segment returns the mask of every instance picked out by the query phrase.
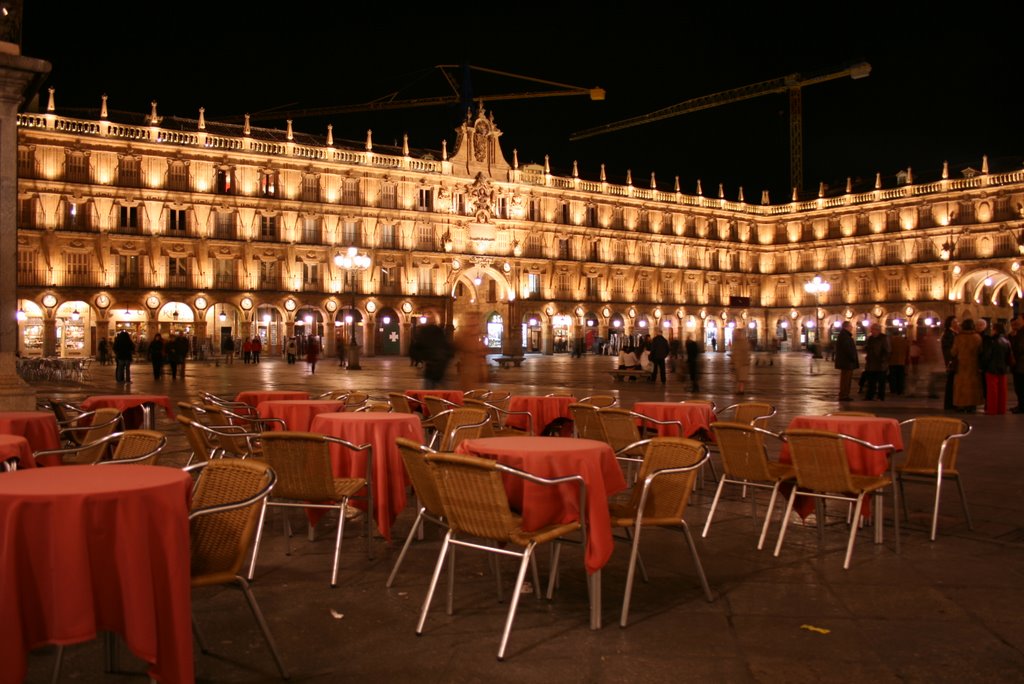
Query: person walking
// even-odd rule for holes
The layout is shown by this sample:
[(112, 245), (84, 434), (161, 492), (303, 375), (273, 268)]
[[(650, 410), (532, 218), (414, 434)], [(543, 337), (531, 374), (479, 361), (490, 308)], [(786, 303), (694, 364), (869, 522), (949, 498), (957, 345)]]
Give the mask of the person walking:
[(944, 391), (944, 410), (951, 411), (955, 409), (953, 398), (955, 379), (958, 364), (952, 354), (952, 350), (955, 339), (960, 330), (959, 322), (956, 317), (951, 315), (944, 320), (944, 330), (940, 340), (940, 345), (944, 366), (946, 370), (946, 381)]
[(691, 380), (691, 391), (696, 392), (700, 392), (698, 379), (699, 375), (699, 356), (702, 352), (699, 344), (693, 339), (692, 335), (688, 335), (685, 343), (686, 361), (690, 382)]
[(223, 335), (221, 342), (221, 351), (224, 356), (225, 365), (232, 365), (233, 361), (235, 348), (234, 341), (231, 335)]
[(666, 361), (670, 353), (670, 345), (660, 330), (658, 330), (650, 342), (648, 350), (648, 358), (652, 366), (651, 375), (651, 381), (654, 382), (660, 377), (661, 384), (666, 384)]
[(980, 361), (981, 368), (985, 375), (986, 388), (985, 399), (985, 415), (1004, 415), (1007, 411), (1007, 375), (1010, 371), (1015, 361), (1009, 340), (1005, 337), (1005, 326), (1001, 323), (993, 323), (989, 342), (984, 346)]
[(853, 371), (859, 367), (859, 359), (855, 341), (853, 335), (853, 324), (849, 321), (843, 321), (835, 346), (835, 353), (834, 364), (835, 368), (840, 370), (840, 380), (838, 401), (851, 401), (850, 395)]
[(442, 385), (448, 365), (454, 354), (454, 350), (448, 341), (442, 328), (435, 323), (428, 323), (417, 327), (416, 334), (414, 338), (414, 348), (410, 350), (423, 364), (424, 369), (423, 374), (425, 389), (434, 389)]
[(893, 395), (900, 396), (904, 395), (906, 384), (906, 367), (909, 361), (909, 346), (907, 338), (903, 336), (902, 331), (897, 329), (889, 339), (890, 351), (888, 370), (890, 391)]
[(262, 339), (258, 336), (253, 336), (251, 345), (252, 363), (257, 364), (260, 362), (260, 356), (263, 348)]
[(191, 347), (189, 339), (182, 331), (174, 339), (172, 345), (172, 378), (176, 378), (179, 371), (181, 376), (184, 380), (185, 374), (185, 365)]
[(109, 353), (110, 347), (107, 338), (105, 337), (98, 341), (98, 358), (100, 365), (107, 365), (109, 361)]
[(152, 365), (154, 379), (160, 379), (162, 376), (162, 368), (164, 361), (165, 351), (165, 347), (163, 339), (160, 333), (156, 333), (153, 338), (148, 347), (148, 356)]
[(306, 359), (309, 366), (310, 374), (315, 374), (315, 368), (320, 352), (320, 346), (316, 337), (310, 335), (307, 340), (306, 349)]
[(288, 339), (286, 346), (286, 360), (289, 365), (296, 363), (297, 347), (296, 339), (292, 337)]
[(131, 384), (131, 364), (135, 350), (135, 345), (131, 338), (130, 334), (125, 330), (121, 330), (115, 337), (113, 344), (113, 349), (116, 367), (115, 370), (115, 380), (120, 383)]
[(877, 394), (879, 400), (884, 401), (885, 396), (886, 372), (890, 351), (887, 338), (882, 333), (881, 324), (875, 323), (870, 326), (870, 334), (865, 344), (866, 400), (870, 401), (874, 399)]
[(1024, 313), (1011, 321), (1011, 333), (1009, 339), (1013, 356), (1013, 373), (1014, 389), (1017, 401), (1017, 405), (1011, 410), (1012, 413), (1019, 414), (1024, 413)]
[(983, 402), (979, 365), (979, 357), (982, 341), (975, 329), (974, 319), (968, 319), (963, 322), (951, 348), (951, 356), (954, 360), (956, 370), (954, 379), (952, 403), (958, 412), (967, 413), (975, 413), (977, 405)]
[(736, 389), (736, 394), (741, 395), (745, 394), (745, 386), (749, 378), (750, 371), (751, 347), (749, 337), (743, 328), (738, 328), (733, 331), (733, 337), (731, 353), (731, 363), (735, 377)]

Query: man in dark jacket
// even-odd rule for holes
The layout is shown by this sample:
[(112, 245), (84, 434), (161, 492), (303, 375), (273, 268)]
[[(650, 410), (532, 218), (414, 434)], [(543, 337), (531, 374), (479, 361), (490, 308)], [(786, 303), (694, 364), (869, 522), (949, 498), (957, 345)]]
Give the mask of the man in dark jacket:
[(867, 379), (866, 399), (870, 401), (875, 398), (876, 392), (879, 400), (884, 401), (886, 384), (885, 380), (890, 354), (888, 339), (882, 332), (881, 325), (876, 323), (871, 325), (870, 334), (865, 344), (865, 371)]
[(135, 345), (131, 338), (130, 334), (125, 330), (121, 330), (115, 337), (113, 348), (116, 363), (115, 376), (116, 381), (127, 384), (131, 384), (131, 364), (135, 349)]
[(691, 391), (695, 392), (699, 392), (699, 356), (702, 352), (699, 343), (692, 338), (692, 336), (688, 336), (684, 346), (686, 353), (686, 361), (690, 379), (692, 384)]
[(852, 325), (850, 321), (845, 321), (842, 325), (835, 347), (835, 368), (840, 370), (839, 401), (851, 401), (850, 395), (853, 371), (859, 367), (859, 360), (855, 341), (852, 334)]
[(660, 379), (663, 384), (666, 383), (666, 360), (669, 354), (670, 349), (669, 344), (660, 330), (659, 330), (651, 341), (648, 349), (649, 355), (648, 357), (652, 365), (651, 381), (655, 382), (660, 372)]

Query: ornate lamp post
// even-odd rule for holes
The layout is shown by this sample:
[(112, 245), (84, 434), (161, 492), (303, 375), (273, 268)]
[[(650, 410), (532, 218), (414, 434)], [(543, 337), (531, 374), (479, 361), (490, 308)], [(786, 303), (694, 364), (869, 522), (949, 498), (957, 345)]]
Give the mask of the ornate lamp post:
[(818, 320), (818, 310), (820, 307), (820, 299), (822, 294), (830, 291), (831, 285), (818, 274), (811, 280), (804, 284), (804, 288), (806, 292), (815, 296), (816, 308), (815, 315), (816, 319), (815, 332), (816, 342), (820, 342), (820, 321)]
[(371, 264), (371, 259), (367, 254), (359, 252), (356, 247), (349, 247), (344, 254), (334, 256), (334, 264), (346, 272), (346, 279), (351, 278), (349, 285), (350, 297), (350, 304), (351, 330), (350, 343), (347, 354), (347, 370), (360, 370), (359, 359), (359, 347), (356, 335), (356, 325), (354, 316), (355, 306), (355, 273), (365, 271)]

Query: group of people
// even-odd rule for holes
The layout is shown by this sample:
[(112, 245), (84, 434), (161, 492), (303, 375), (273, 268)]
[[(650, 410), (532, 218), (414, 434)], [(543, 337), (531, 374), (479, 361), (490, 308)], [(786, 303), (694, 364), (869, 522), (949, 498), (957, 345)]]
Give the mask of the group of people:
[[(183, 379), (185, 374), (185, 365), (191, 346), (189, 338), (183, 333), (172, 334), (165, 340), (159, 332), (145, 345), (138, 345), (152, 365), (154, 379), (160, 379), (163, 375), (164, 364), (169, 366), (172, 378), (177, 379), (179, 371)], [(111, 347), (114, 354), (116, 383), (131, 384), (131, 365), (137, 349), (134, 341), (128, 331), (122, 330), (115, 337)]]
[(984, 404), (985, 413), (991, 415), (1005, 414), (1008, 409), (1008, 375), (1013, 374), (1017, 406), (1009, 410), (1014, 413), (1024, 413), (1021, 396), (1024, 391), (1024, 314), (1011, 320), (1009, 335), (1004, 324), (998, 322), (989, 326), (985, 320), (966, 319), (961, 322), (953, 315), (945, 319), (941, 347), (947, 375), (944, 408), (967, 413), (976, 412), (978, 404)]
[[(650, 372), (650, 381), (665, 383), (668, 371), (677, 373), (680, 379), (689, 379), (692, 392), (699, 392), (699, 359), (704, 349), (690, 334), (681, 346), (678, 340), (668, 341), (660, 330), (653, 337), (647, 336), (641, 339), (638, 345), (626, 345), (620, 350), (618, 358), (618, 370), (641, 370)], [(743, 335), (738, 335), (733, 338), (732, 355), (732, 362), (736, 380), (736, 392), (743, 395), (748, 378), (751, 355), (750, 341)], [(685, 359), (685, 366), (681, 363)]]

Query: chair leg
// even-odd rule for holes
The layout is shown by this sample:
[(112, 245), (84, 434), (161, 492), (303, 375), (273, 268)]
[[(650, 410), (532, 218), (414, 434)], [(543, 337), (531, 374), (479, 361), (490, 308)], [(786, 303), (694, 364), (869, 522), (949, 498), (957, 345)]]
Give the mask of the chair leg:
[(339, 502), (338, 511), (339, 516), (333, 560), (331, 580), (331, 588), (337, 587), (337, 578), (340, 561), (340, 554), (343, 541), (343, 537), (346, 518), (345, 513), (346, 506), (348, 499), (344, 498)]
[(255, 567), (261, 542), (267, 507), (267, 501), (264, 497), (261, 507), (260, 516), (257, 525), (257, 529), (249, 571), (246, 578), (251, 581), (254, 577)]
[(790, 494), (785, 512), (783, 517), (782, 526), (778, 537), (773, 556), (778, 558), (783, 541), (788, 527), (789, 521), (793, 508), (798, 487), (794, 486)]
[(639, 543), (641, 527), (639, 524), (634, 526), (634, 531), (632, 535), (632, 542), (623, 602), (620, 620), (620, 627), (626, 627), (628, 623), (628, 614), (631, 598), (636, 566), (639, 553)]
[[(777, 481), (776, 482), (773, 487), (766, 513), (759, 540), (756, 548), (760, 551), (763, 547), (767, 532), (770, 526), (771, 518), (777, 498), (781, 482)], [(754, 499), (753, 493), (751, 496), (752, 500)]]
[(713, 596), (708, 583), (693, 537), (685, 520), (681, 520), (683, 531), (687, 540), (688, 545), (706, 597), (709, 603), (714, 601)]
[(267, 624), (252, 593), (248, 583), (243, 577), (239, 576), (236, 579), (240, 582), (243, 592), (257, 622), (269, 647), (282, 678), (287, 679), (288, 675)]
[(56, 656), (53, 670), (51, 676), (51, 684), (58, 684), (61, 669), (64, 649), (64, 645), (58, 645), (56, 648)]
[[(649, 582), (649, 578), (642, 556), (638, 550), (637, 555), (637, 564), (640, 570), (642, 579), (645, 584)], [(632, 540), (632, 533), (630, 528), (624, 528), (627, 540)]]
[(391, 587), (413, 539), (416, 535), (418, 529), (421, 529), (425, 508), (419, 507), (417, 516), (409, 533), (405, 541), (393, 568), (386, 582), (386, 589)]
[(365, 513), (366, 518), (365, 523), (365, 531), (367, 539), (367, 556), (369, 560), (373, 560), (373, 541), (374, 537), (373, 533), (374, 527), (374, 497), (368, 486), (367, 509)]
[(453, 612), (454, 589), (456, 556), (455, 558), (456, 547), (453, 545), (449, 545), (448, 553), (449, 557), (448, 563), (449, 568), (446, 603), (446, 614), (450, 616)]
[(958, 474), (955, 478), (957, 483), (962, 505), (969, 530), (973, 530), (974, 529), (967, 502), (964, 487), (961, 479)]
[(903, 509), (904, 519), (909, 521), (909, 511), (905, 494), (904, 481), (901, 474), (897, 473), (896, 477), (896, 481), (899, 491)]
[(546, 597), (550, 601), (553, 597), (553, 593), (557, 583), (560, 558), (560, 553), (561, 545), (556, 543), (552, 546), (551, 561), (549, 572), (549, 579)]
[[(538, 571), (536, 555), (531, 555), (531, 566), (533, 578), (534, 592), (536, 600), (541, 600), (542, 594), (539, 573)], [(557, 547), (557, 542), (554, 543)]]
[(490, 554), (491, 562), (495, 577), (496, 583), (496, 589), (498, 601), (500, 603), (504, 602), (501, 570), (500, 555), (496, 554)]
[(723, 489), (725, 484), (724, 476), (719, 482), (711, 507), (702, 532), (702, 537), (706, 538)]
[(452, 534), (450, 529), (446, 534), (439, 553), (424, 602), (419, 617), (416, 628), (416, 635), (422, 634), (425, 619), (431, 603), (448, 551)]
[[(850, 530), (848, 543), (844, 563), (844, 570), (848, 569), (857, 533), (859, 527), (856, 523), (860, 515), (864, 494), (862, 493), (858, 495), (854, 508), (854, 524), (850, 524)], [(876, 511), (874, 515), (879, 515), (880, 511)]]
[(506, 620), (501, 639), (497, 656), (499, 661), (504, 660), (505, 651), (515, 615), (522, 587), (528, 566), (532, 557), (535, 546), (535, 542), (530, 542), (524, 551), (510, 603), (509, 611)]

